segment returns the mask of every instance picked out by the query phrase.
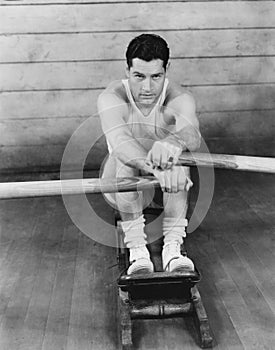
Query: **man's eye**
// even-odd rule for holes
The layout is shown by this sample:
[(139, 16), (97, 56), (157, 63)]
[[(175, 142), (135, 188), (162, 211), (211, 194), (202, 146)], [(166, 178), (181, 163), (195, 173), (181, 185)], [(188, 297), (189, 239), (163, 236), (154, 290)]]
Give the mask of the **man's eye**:
[(155, 80), (158, 80), (161, 76), (160, 75), (157, 75), (153, 76), (154, 81)]
[(136, 75), (134, 76), (138, 79), (143, 79), (143, 76), (141, 75)]

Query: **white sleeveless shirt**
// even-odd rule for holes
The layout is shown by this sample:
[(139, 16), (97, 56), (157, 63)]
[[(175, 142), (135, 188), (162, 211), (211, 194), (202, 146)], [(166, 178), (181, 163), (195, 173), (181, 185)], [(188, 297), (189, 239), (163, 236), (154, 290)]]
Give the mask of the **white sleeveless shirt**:
[[(166, 78), (165, 80), (162, 92), (153, 108), (146, 117), (137, 106), (134, 100), (130, 89), (128, 80), (126, 79), (122, 80), (129, 102), (129, 117), (127, 123), (135, 140), (141, 144), (143, 148), (145, 148), (148, 152), (152, 147), (154, 142), (158, 140), (162, 139), (169, 135), (169, 133), (174, 131), (175, 126), (166, 124), (163, 117), (163, 104), (165, 100), (166, 96), (166, 92), (169, 81)], [(112, 151), (110, 144), (107, 141), (109, 153), (113, 152)]]

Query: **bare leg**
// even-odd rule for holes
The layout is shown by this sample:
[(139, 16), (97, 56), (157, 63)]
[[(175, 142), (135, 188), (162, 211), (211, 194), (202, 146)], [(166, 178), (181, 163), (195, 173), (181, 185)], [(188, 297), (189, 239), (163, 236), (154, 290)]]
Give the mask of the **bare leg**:
[[(142, 199), (142, 192), (133, 191), (135, 192), (116, 193), (112, 193), (104, 194), (104, 196), (107, 200), (115, 209), (119, 210), (121, 217), (123, 221), (133, 220), (139, 217), (142, 213), (142, 208), (143, 204)], [(138, 176), (138, 170), (134, 169), (130, 167), (126, 166), (114, 157), (110, 156), (104, 166), (102, 177), (105, 178), (127, 177)]]
[[(136, 192), (117, 193), (111, 196), (105, 196), (119, 211), (122, 219), (121, 226), (125, 235), (124, 241), (130, 252), (130, 262), (131, 264), (128, 270), (128, 274), (140, 272), (153, 272), (153, 265), (150, 259), (150, 254), (146, 247), (146, 235), (144, 231), (144, 223), (145, 221), (143, 215), (143, 192), (134, 191)], [(138, 175), (138, 170), (126, 166), (114, 157), (110, 157), (105, 166), (103, 177), (111, 176), (112, 177), (129, 177)]]
[[(188, 206), (188, 191), (181, 191), (177, 193), (164, 193), (163, 201), (164, 205), (163, 233), (164, 237), (164, 244), (162, 256), (163, 260), (163, 264), (164, 270), (170, 271), (183, 270), (181, 269), (193, 270), (194, 266), (191, 260), (185, 256), (182, 256), (180, 252), (180, 247), (183, 241), (186, 236), (186, 230), (187, 222), (186, 217)], [(187, 176), (190, 176), (190, 171), (188, 167), (184, 167)]]
[[(116, 202), (118, 207), (123, 221), (127, 221), (136, 219), (142, 215), (143, 203), (143, 196), (142, 192), (136, 192), (115, 193)], [(127, 177), (138, 176), (138, 170), (125, 165), (117, 159), (116, 162), (116, 177)]]
[[(177, 219), (186, 219), (186, 217), (188, 206), (188, 201), (189, 193), (186, 191), (181, 191), (177, 193), (170, 193), (164, 192), (163, 194), (164, 214), (165, 217)], [(186, 176), (190, 177), (190, 168), (188, 167), (182, 167), (185, 172)]]
[(169, 217), (177, 219), (186, 219), (186, 217), (188, 206), (188, 192), (186, 191), (181, 191), (177, 193), (170, 193), (164, 192), (163, 195), (163, 199), (164, 211), (165, 217)]

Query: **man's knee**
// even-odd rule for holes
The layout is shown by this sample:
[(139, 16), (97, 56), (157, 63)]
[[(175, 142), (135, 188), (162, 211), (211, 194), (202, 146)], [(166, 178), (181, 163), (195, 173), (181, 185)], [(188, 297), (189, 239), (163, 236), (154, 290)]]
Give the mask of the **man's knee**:
[(116, 166), (116, 176), (119, 177), (125, 177), (138, 176), (139, 174), (139, 170), (131, 167), (127, 165), (126, 165), (118, 160), (117, 159)]
[[(108, 178), (125, 177), (134, 176), (135, 170), (125, 165), (116, 158), (109, 154), (107, 158), (104, 162), (101, 168), (100, 173), (100, 178)], [(136, 199), (138, 195), (137, 192), (127, 192), (123, 193), (107, 193), (103, 194), (107, 202), (113, 207), (117, 210), (117, 201), (123, 202), (127, 205)]]

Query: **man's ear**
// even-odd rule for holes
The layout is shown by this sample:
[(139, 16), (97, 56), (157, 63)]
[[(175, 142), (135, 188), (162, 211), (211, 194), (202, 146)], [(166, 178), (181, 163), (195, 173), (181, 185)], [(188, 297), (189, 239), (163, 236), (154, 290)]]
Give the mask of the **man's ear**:
[(127, 64), (125, 67), (125, 73), (127, 78), (129, 78), (130, 74), (130, 70)]

